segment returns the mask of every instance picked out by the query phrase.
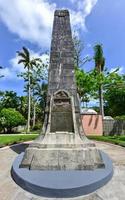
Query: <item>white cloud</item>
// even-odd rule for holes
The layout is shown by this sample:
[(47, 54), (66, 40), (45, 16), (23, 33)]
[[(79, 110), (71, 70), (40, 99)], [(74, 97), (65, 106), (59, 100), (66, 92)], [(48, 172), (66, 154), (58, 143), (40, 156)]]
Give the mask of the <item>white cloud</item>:
[(72, 23), (74, 26), (78, 26), (76, 27), (82, 28), (86, 31), (87, 29), (85, 24), (86, 18), (87, 16), (91, 14), (92, 11), (96, 4), (97, 4), (98, 0), (70, 0), (74, 5), (75, 3), (75, 5), (77, 9), (77, 11), (72, 11), (71, 9), (71, 15)]
[(92, 44), (88, 43), (87, 46), (87, 48), (92, 48)]
[(70, 0), (70, 2), (76, 5), (77, 10), (79, 10), (83, 11), (83, 15), (86, 16), (88, 16), (91, 12), (95, 5), (97, 4), (98, 0)]
[[(80, 2), (79, 0), (79, 9), (80, 9), (82, 5), (83, 7), (84, 17), (88, 17), (86, 16), (90, 15), (91, 12), (94, 7), (97, 3), (98, 0), (85, 0)], [(83, 2), (83, 3), (82, 4), (82, 2)]]
[[(17, 77), (17, 75), (23, 72), (25, 72), (25, 70), (23, 64), (18, 64), (18, 59), (19, 59), (17, 55), (15, 57), (10, 60), (10, 67), (5, 67), (2, 69), (1, 70), (1, 75), (3, 75), (5, 76), (1, 79), (4, 80), (2, 79), (7, 80), (18, 79), (22, 79), (21, 77)], [(30, 51), (31, 55), (31, 58), (42, 58), (40, 59), (44, 62), (42, 63), (47, 63), (45, 62), (49, 59), (49, 55), (44, 53), (42, 55), (38, 52), (36, 52)]]
[[(11, 32), (16, 34), (21, 38), (36, 44), (40, 46), (41, 47), (47, 47), (47, 49), (50, 45), (51, 31), (52, 33), (53, 18), (54, 10), (58, 8), (58, 1), (56, 5), (56, 3), (50, 3), (46, 0), (4, 0), (0, 0), (0, 21), (2, 21), (8, 28)], [(71, 23), (73, 27), (82, 28), (80, 29), (86, 30), (85, 21), (86, 21), (86, 17), (89, 15), (96, 4), (98, 0), (70, 0), (70, 2), (74, 4), (76, 9), (74, 10), (69, 9), (69, 10), (71, 14)], [(10, 66), (6, 67), (1, 70), (1, 74), (5, 76), (3, 79), (16, 79), (18, 74), (22, 72), (24, 72), (24, 68), (22, 64), (18, 65), (18, 59), (16, 55), (15, 58), (10, 59)], [(49, 55), (45, 54), (40, 55), (40, 53), (38, 52), (31, 52), (32, 56), (34, 57), (38, 57), (40, 56), (44, 62), (45, 62)]]
[(53, 13), (56, 7), (56, 4), (50, 4), (46, 1), (42, 0), (4, 0), (0, 0), (0, 18), (7, 26), (10, 31), (19, 35), (20, 38), (25, 39), (31, 42), (37, 43), (40, 46), (48, 46), (48, 45), (50, 41), (51, 28), (53, 19)]
[[(52, 32), (53, 16), (54, 10), (58, 8), (58, 1), (55, 2), (57, 3), (50, 3), (46, 0), (0, 0), (0, 20), (7, 26), (10, 31), (16, 34), (22, 39), (24, 39), (43, 47), (49, 47), (50, 43), (51, 33)], [(78, 28), (86, 29), (85, 22), (86, 18), (91, 12), (93, 8), (96, 4), (98, 0), (71, 0), (69, 1), (73, 3), (76, 10), (73, 10), (69, 9), (71, 13), (71, 21), (72, 25)]]
[(83, 17), (83, 13), (80, 11), (74, 11), (72, 10), (70, 11), (71, 15), (71, 24), (73, 28), (78, 28), (79, 29), (80, 28), (84, 30), (86, 30), (85, 22), (85, 18)]
[(11, 70), (12, 71), (15, 73), (20, 73), (25, 71), (24, 67), (22, 63), (20, 64), (18, 64), (18, 59), (19, 59), (17, 55), (15, 56), (17, 57), (15, 57), (10, 60)]
[(6, 68), (1, 69), (1, 75), (5, 76), (0, 80), (7, 79), (13, 79), (13, 77), (14, 79), (13, 74), (10, 68), (4, 67)]
[(76, 0), (70, 0), (71, 3), (76, 3)]

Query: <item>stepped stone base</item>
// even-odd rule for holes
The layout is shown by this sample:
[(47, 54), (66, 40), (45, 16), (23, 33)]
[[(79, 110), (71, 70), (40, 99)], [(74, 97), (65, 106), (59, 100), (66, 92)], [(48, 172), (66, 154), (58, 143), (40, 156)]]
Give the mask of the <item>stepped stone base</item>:
[[(61, 133), (57, 132), (55, 133), (47, 134), (43, 140), (39, 138), (35, 141), (26, 149), (25, 154), (25, 155), (20, 166), (21, 167), (23, 167), (36, 170), (36, 169), (41, 170), (73, 170), (71, 169), (78, 170), (86, 170), (99, 168), (103, 168), (104, 164), (99, 150), (96, 149), (95, 145), (86, 138), (80, 139), (80, 137), (74, 137), (74, 133), (67, 134), (67, 132), (65, 132)], [(82, 141), (85, 140), (84, 142)]]
[[(46, 170), (48, 171), (42, 170), (31, 170), (23, 168), (19, 168), (19, 166), (22, 161), (22, 159), (24, 155), (24, 153), (19, 154), (16, 158), (14, 162), (11, 170), (11, 174), (15, 182), (23, 188), (31, 193), (41, 196), (45, 199), (45, 197), (50, 198), (71, 198), (89, 194), (93, 192), (101, 187), (107, 183), (112, 177), (113, 173), (113, 169), (112, 162), (108, 156), (104, 153), (100, 151), (100, 153), (104, 162), (105, 166), (105, 168), (98, 169), (92, 170)], [(85, 197), (81, 197), (80, 199), (84, 198)]]

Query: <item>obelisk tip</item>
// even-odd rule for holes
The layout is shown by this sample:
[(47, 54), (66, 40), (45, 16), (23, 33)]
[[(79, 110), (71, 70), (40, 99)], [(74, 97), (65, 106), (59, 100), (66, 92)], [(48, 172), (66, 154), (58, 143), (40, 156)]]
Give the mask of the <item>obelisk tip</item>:
[(67, 10), (55, 10), (55, 11), (54, 15), (57, 16), (62, 17), (69, 16), (69, 11)]

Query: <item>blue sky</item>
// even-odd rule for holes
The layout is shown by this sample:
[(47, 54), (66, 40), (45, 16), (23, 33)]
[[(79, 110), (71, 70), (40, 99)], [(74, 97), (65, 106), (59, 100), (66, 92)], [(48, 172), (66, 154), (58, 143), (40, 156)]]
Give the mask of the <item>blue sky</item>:
[[(125, 14), (124, 10), (125, 6), (125, 0), (45, 0), (0, 0), (0, 66), (5, 67), (0, 72), (6, 76), (0, 80), (0, 90), (12, 90), (16, 91), (19, 95), (23, 95), (23, 81), (17, 77), (17, 74), (23, 71), (23, 66), (17, 64), (17, 60), (16, 51), (21, 49), (23, 45), (31, 50), (33, 56), (41, 56), (44, 60), (47, 56), (43, 53), (50, 48), (51, 35), (53, 18), (53, 14), (55, 9), (60, 9), (65, 8), (69, 9), (71, 16), (71, 21), (72, 29), (78, 31), (80, 39), (84, 41), (85, 47), (83, 52), (83, 56), (88, 55), (93, 56), (93, 46), (97, 43), (102, 43), (104, 48), (104, 55), (106, 59), (106, 65), (110, 71), (119, 65), (121, 74), (125, 72), (124, 65), (125, 67), (125, 38), (124, 34), (125, 30)], [(95, 66), (92, 62), (85, 64), (84, 68), (86, 71), (91, 69)]]

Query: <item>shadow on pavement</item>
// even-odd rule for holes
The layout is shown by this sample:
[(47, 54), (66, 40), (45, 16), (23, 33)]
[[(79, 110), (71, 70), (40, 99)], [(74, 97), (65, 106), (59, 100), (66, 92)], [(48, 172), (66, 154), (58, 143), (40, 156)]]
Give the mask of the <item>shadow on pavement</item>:
[(28, 144), (17, 144), (19, 145), (11, 146), (10, 145), (10, 149), (14, 151), (19, 154), (25, 151), (25, 149), (30, 145)]

